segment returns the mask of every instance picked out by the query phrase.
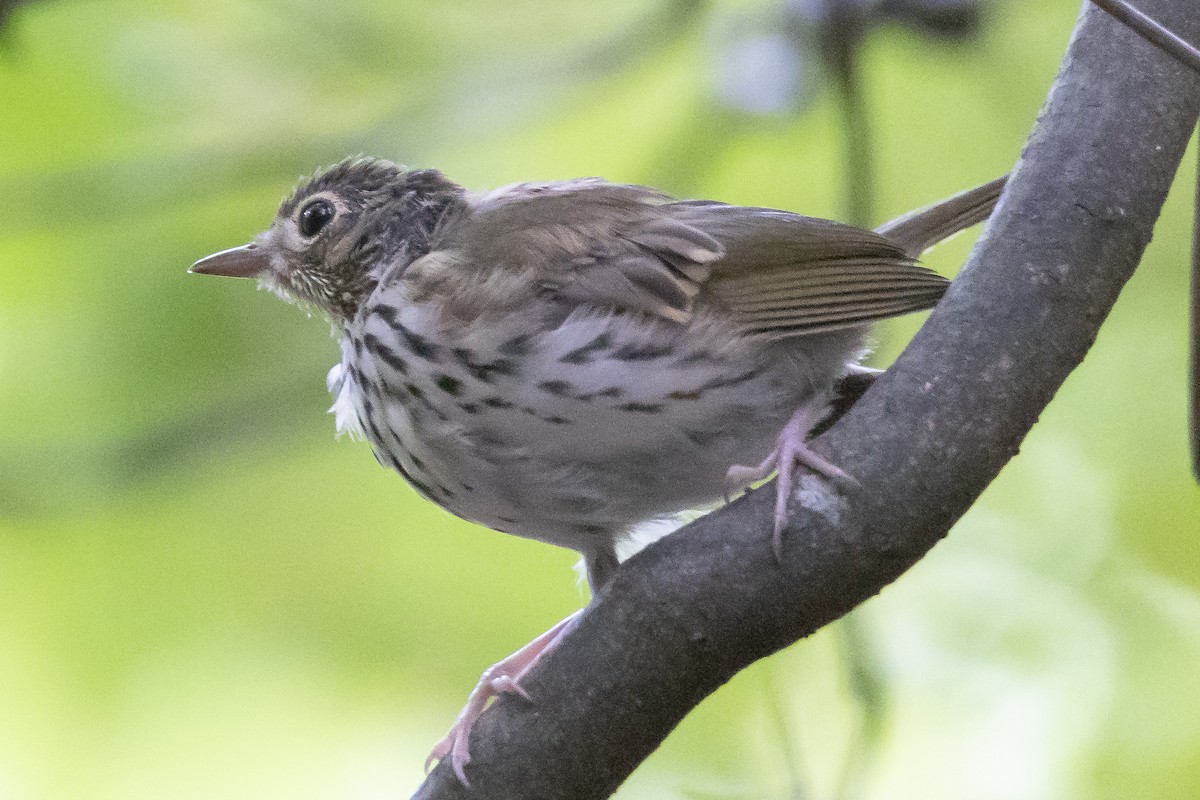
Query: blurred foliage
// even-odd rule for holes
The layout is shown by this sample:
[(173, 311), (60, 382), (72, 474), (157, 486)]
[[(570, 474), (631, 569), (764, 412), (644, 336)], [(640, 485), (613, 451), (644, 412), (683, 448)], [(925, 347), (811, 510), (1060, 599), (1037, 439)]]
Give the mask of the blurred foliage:
[[(298, 176), (357, 151), (439, 168), (472, 187), (591, 174), (658, 185), (671, 192), (837, 216), (842, 191), (837, 112), (801, 57), (738, 58), (745, 31), (771, 35), (779, 7), (767, 2), (386, 2), (48, 0), (11, 5), (0, 52), (0, 339), (0, 800), (403, 797), (417, 785), (426, 749), (443, 733), (481, 669), (580, 605), (569, 553), (476, 529), (433, 508), (374, 462), (362, 444), (334, 443), (322, 378), (337, 353), (324, 325), (242, 284), (188, 277), (187, 264), (261, 230)], [(882, 739), (854, 781), (858, 796), (940, 798), (1194, 798), (1200, 791), (1200, 495), (1188, 474), (1184, 414), (1189, 165), (1159, 224), (1155, 241), (1084, 366), (1069, 380), (1017, 458), (942, 546), (857, 615), (862, 639), (887, 696)], [(890, 216), (1010, 170), (1056, 70), (1077, 13), (1077, 0), (1016, 0), (987, 6), (977, 41), (936, 40), (900, 25), (877, 29), (861, 52), (876, 141), (878, 204)], [(620, 792), (619, 797), (838, 797), (862, 712), (852, 696), (841, 640), (827, 630), (740, 675), (698, 709)], [(786, 104), (732, 102), (761, 81), (744, 73), (756, 63), (761, 76), (806, 89)], [(880, 328), (876, 361), (887, 364), (920, 321), (906, 318)], [(972, 237), (959, 237), (928, 260), (949, 275), (963, 262)]]

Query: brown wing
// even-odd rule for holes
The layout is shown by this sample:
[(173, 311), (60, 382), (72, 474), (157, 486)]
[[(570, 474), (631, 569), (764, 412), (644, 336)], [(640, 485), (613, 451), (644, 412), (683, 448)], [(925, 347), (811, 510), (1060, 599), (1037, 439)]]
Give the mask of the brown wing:
[(914, 262), (900, 246), (873, 232), (840, 223), (768, 209), (727, 206), (711, 203), (678, 203), (680, 218), (707, 231), (724, 246), (725, 256), (716, 263), (705, 293), (731, 311), (754, 333), (773, 338), (811, 334), (851, 327), (932, 307), (943, 294), (949, 281)]
[(669, 198), (644, 186), (612, 184), (595, 178), (561, 183), (523, 184), (499, 190), (474, 201), (469, 222), (459, 229), (472, 261), (500, 270), (529, 272), (540, 290), (549, 292), (566, 306), (589, 305), (646, 313), (679, 322), (689, 320), (695, 299), (711, 271), (711, 264), (723, 255), (721, 244), (700, 229), (678, 221), (667, 212)]
[(890, 224), (900, 240), (844, 224), (770, 209), (735, 206), (703, 201), (674, 202), (652, 189), (591, 179), (564, 183), (516, 185), (473, 200), (469, 223), (458, 228), (458, 245), (469, 254), (468, 262), (507, 272), (528, 272), (538, 289), (546, 291), (568, 307), (587, 305), (647, 313), (682, 323), (690, 318), (697, 302), (714, 302), (727, 308), (754, 333), (773, 338), (810, 334), (849, 327), (932, 307), (946, 290), (947, 280), (916, 263), (914, 248), (926, 246), (986, 216), (1000, 189), (997, 181)]

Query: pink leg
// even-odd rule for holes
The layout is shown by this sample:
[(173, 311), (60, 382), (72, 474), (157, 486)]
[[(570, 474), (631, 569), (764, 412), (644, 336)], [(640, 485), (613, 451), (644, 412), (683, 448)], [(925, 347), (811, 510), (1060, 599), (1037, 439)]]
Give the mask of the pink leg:
[(426, 771), (434, 760), (441, 760), (449, 753), (453, 770), (464, 786), (469, 786), (464, 767), (470, 762), (469, 739), (471, 730), (492, 697), (505, 693), (516, 693), (529, 700), (528, 695), (520, 684), (521, 679), (532, 669), (541, 658), (554, 649), (571, 628), (582, 611), (578, 611), (561, 621), (513, 654), (485, 670), (449, 732), (435, 746), (426, 760)]
[(800, 464), (825, 477), (835, 481), (855, 483), (854, 479), (838, 467), (815, 453), (807, 446), (806, 437), (813, 424), (817, 409), (806, 406), (797, 410), (778, 435), (775, 448), (758, 467), (732, 466), (726, 474), (726, 490), (728, 494), (731, 485), (743, 487), (752, 482), (765, 479), (774, 470), (778, 470), (772, 546), (777, 558), (782, 558), (782, 532), (786, 517), (787, 502), (792, 493), (796, 466)]

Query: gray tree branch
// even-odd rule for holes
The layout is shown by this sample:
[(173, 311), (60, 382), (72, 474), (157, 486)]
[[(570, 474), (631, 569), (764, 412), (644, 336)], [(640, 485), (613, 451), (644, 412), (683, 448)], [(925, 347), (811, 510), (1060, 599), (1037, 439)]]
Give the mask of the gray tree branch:
[(1189, 43), (1125, 0), (1091, 0), (1094, 4), (1104, 9), (1140, 35), (1195, 71), (1200, 73), (1200, 51)]
[[(945, 535), (1008, 461), (1069, 372), (1081, 361), (1142, 254), (1200, 111), (1200, 78), (1090, 4), (1077, 28), (1056, 82), (987, 233), (935, 312), (897, 363), (817, 443), (817, 449), (859, 479), (860, 489), (840, 494), (814, 477), (805, 477), (792, 501), (783, 562), (777, 564), (771, 549), (773, 486), (764, 487), (646, 549), (624, 564), (566, 641), (523, 682), (533, 700), (501, 698), (481, 719), (472, 738), (471, 789), (461, 787), (446, 765), (437, 766), (416, 798), (607, 798), (695, 705), (744, 667), (839, 618), (901, 575)], [(1200, 40), (1200, 19), (1191, 0), (1144, 0), (1143, 10), (1184, 37)]]

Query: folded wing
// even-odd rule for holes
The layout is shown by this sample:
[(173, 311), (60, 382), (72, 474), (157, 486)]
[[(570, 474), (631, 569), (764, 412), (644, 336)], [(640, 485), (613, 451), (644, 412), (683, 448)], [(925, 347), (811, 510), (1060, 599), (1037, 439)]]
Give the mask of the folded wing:
[(777, 339), (833, 331), (933, 307), (944, 292), (949, 281), (915, 261), (927, 247), (987, 217), (1002, 189), (1003, 178), (881, 226), (878, 232), (783, 211), (700, 201), (674, 201), (650, 189), (592, 179), (562, 183), (522, 184), (476, 199), (466, 240), (454, 243), (471, 253), (467, 261), (494, 269), (528, 272), (537, 291), (548, 292), (565, 307), (590, 306), (651, 315), (686, 324), (700, 303), (722, 305), (754, 335)]

